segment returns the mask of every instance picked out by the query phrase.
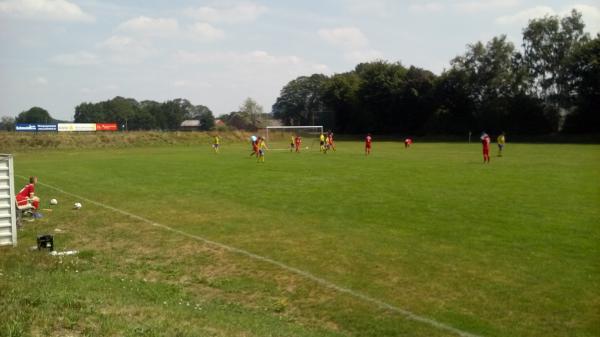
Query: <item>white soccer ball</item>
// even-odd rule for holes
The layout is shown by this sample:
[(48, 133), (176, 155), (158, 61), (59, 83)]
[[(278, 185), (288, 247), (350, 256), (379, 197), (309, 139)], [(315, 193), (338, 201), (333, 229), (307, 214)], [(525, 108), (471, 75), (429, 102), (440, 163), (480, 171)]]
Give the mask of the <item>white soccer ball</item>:
[(58, 203), (57, 199), (51, 199), (50, 202), (51, 205), (57, 205)]
[(82, 204), (78, 202), (77, 201), (74, 205), (74, 209), (80, 209), (82, 206)]

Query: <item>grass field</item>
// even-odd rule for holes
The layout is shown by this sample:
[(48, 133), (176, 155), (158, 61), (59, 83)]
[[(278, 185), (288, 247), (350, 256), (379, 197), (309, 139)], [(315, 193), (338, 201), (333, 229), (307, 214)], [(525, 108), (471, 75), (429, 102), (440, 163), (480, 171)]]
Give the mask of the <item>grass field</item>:
[[(331, 283), (470, 334), (481, 336), (600, 336), (600, 145), (545, 145), (509, 144), (504, 157), (493, 157), (490, 166), (481, 164), (480, 144), (418, 143), (408, 150), (397, 142), (375, 142), (372, 156), (364, 156), (361, 142), (339, 142), (335, 153), (269, 151), (264, 164), (257, 163), (246, 144), (225, 144), (218, 156), (207, 146), (173, 146), (85, 150), (54, 150), (15, 154), (15, 169), (18, 176), (39, 175), (38, 193), (45, 201), (56, 197), (60, 204), (20, 231), (19, 247), (0, 249), (0, 336), (452, 336), (456, 334), (319, 283), (275, 265), (232, 252), (51, 189), (50, 185), (166, 226), (256, 254), (309, 273)], [(58, 250), (77, 249), (80, 255), (59, 258), (28, 251), (36, 234), (53, 233)], [(69, 208), (77, 200), (85, 205), (77, 212)]]

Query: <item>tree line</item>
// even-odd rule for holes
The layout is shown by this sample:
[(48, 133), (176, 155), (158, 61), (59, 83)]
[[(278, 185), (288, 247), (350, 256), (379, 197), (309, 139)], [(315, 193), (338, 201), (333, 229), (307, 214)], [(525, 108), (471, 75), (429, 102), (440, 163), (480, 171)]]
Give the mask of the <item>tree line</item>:
[[(222, 116), (219, 128), (255, 130), (265, 125), (270, 118), (280, 119), (285, 125), (322, 125), (339, 133), (399, 133), (416, 135), (427, 134), (462, 134), (484, 130), (494, 133), (505, 131), (514, 134), (531, 135), (557, 133), (600, 133), (600, 34), (593, 38), (585, 33), (581, 13), (574, 10), (564, 17), (550, 16), (531, 20), (522, 33), (522, 44), (519, 50), (503, 35), (492, 39), (486, 43), (479, 42), (467, 45), (465, 53), (451, 60), (449, 69), (438, 75), (425, 69), (381, 60), (357, 65), (353, 70), (329, 76), (318, 74), (298, 77), (285, 85), (272, 108), (272, 114), (265, 113), (260, 105), (250, 98), (246, 99), (237, 110)], [(163, 102), (147, 100), (139, 102), (134, 99), (117, 96), (109, 100), (93, 103), (82, 103), (75, 107), (74, 122), (116, 123), (130, 130), (177, 130), (185, 119), (198, 119), (203, 131), (215, 128), (215, 119), (211, 110), (203, 105), (194, 105), (186, 99), (180, 98)], [(16, 119), (1, 117), (0, 129), (14, 130), (14, 123), (51, 123), (56, 121), (42, 108), (34, 107), (19, 114)]]
[[(117, 123), (121, 129), (134, 130), (178, 130), (183, 120), (200, 120), (199, 130), (211, 130), (215, 128), (215, 118), (211, 110), (203, 105), (194, 105), (186, 99), (179, 98), (160, 103), (155, 101), (146, 100), (139, 102), (134, 99), (117, 96), (112, 99), (95, 103), (87, 102), (75, 106), (74, 123)], [(223, 123), (218, 127), (222, 129), (236, 129), (255, 130), (264, 127), (270, 117), (254, 99), (248, 97), (240, 106), (238, 111), (234, 111), (219, 117)], [(0, 120), (0, 130), (13, 131), (16, 123), (56, 123), (61, 121), (54, 119), (45, 109), (38, 107), (32, 107), (31, 109), (21, 112), (16, 118), (4, 117)]]
[(509, 132), (517, 134), (582, 133), (600, 133), (600, 34), (594, 38), (585, 33), (581, 13), (574, 10), (563, 18), (552, 16), (531, 20), (523, 30), (522, 50), (518, 50), (503, 36), (495, 37), (487, 43), (478, 42), (467, 46), (465, 53), (454, 58), (450, 64), (450, 68), (438, 76), (425, 69), (382, 61), (358, 64), (354, 70), (330, 76), (319, 74), (298, 77), (284, 86), (272, 109), (274, 116), (289, 125), (321, 124), (340, 133), (362, 133), (366, 132), (418, 134), (463, 134), (470, 131)]

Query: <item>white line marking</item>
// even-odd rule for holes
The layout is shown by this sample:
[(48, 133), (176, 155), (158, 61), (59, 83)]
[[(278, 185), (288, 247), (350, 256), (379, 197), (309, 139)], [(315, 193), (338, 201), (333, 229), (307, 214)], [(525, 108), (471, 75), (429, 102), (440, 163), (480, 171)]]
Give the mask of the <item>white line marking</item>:
[[(354, 297), (376, 305), (381, 308), (389, 310), (403, 315), (408, 319), (426, 324), (439, 329), (454, 333), (462, 337), (482, 337), (437, 321), (433, 319), (418, 315), (411, 312), (345, 287), (339, 286), (327, 280), (314, 275), (310, 273), (269, 258), (238, 248), (214, 241), (173, 228), (153, 221), (123, 210), (71, 193), (50, 185), (38, 182), (38, 184), (49, 188), (59, 192), (85, 201), (144, 222), (156, 227), (164, 229), (205, 243), (232, 252), (236, 253), (277, 266), (283, 269), (311, 280), (325, 287), (330, 288), (342, 293), (348, 294)], [(22, 179), (27, 180), (25, 176), (14, 175)]]

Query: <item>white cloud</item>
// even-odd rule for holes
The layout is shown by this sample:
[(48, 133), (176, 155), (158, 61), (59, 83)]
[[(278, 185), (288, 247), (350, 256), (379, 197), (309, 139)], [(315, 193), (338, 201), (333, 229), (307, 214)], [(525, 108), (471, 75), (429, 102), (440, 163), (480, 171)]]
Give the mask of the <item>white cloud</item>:
[(344, 53), (344, 57), (347, 61), (355, 64), (359, 63), (364, 62), (374, 61), (383, 58), (383, 54), (380, 51), (371, 49), (367, 49), (363, 50), (357, 50), (351, 51)]
[(388, 0), (371, 0), (367, 1), (363, 0), (348, 0), (346, 5), (349, 12), (363, 16), (366, 15), (371, 15), (383, 17), (386, 17), (390, 15), (391, 9), (392, 6)]
[(177, 87), (184, 87), (189, 85), (189, 82), (185, 80), (177, 80), (172, 82), (172, 86)]
[(98, 44), (97, 43), (97, 48), (108, 53), (108, 59), (114, 63), (121, 64), (133, 64), (138, 63), (156, 54), (157, 50), (153, 47), (149, 41), (142, 39), (135, 39), (127, 36), (115, 35)]
[(99, 58), (95, 54), (84, 51), (80, 51), (82, 52), (62, 54), (56, 56), (51, 59), (51, 61), (57, 64), (67, 66), (77, 66), (96, 65), (100, 63)]
[(182, 50), (178, 50), (174, 55), (176, 62), (182, 64), (199, 64), (203, 63), (232, 64), (274, 65), (300, 65), (304, 63), (302, 59), (296, 56), (275, 56), (265, 51), (259, 50), (241, 53), (237, 52), (190, 52)]
[(521, 1), (519, 0), (478, 0), (474, 1), (467, 1), (459, 2), (454, 5), (459, 11), (464, 12), (472, 13), (476, 12), (489, 11), (493, 11), (506, 8), (511, 8), (515, 7), (519, 5)]
[(511, 15), (503, 16), (499, 17), (495, 20), (497, 24), (512, 25), (518, 25), (523, 26), (527, 24), (530, 19), (543, 17), (546, 15), (554, 15), (555, 11), (551, 7), (545, 6), (538, 6), (532, 8), (526, 9)]
[(264, 6), (252, 3), (243, 3), (227, 7), (218, 7), (204, 6), (196, 8), (190, 8), (185, 11), (187, 15), (204, 22), (233, 24), (254, 22), (269, 9)]
[(120, 24), (117, 28), (117, 31), (151, 37), (168, 37), (177, 34), (179, 30), (179, 25), (177, 20), (168, 18), (152, 18), (144, 16), (139, 16), (139, 17), (131, 19)]
[(32, 82), (37, 85), (44, 86), (48, 84), (48, 80), (44, 77), (40, 77), (42, 76), (35, 78)]
[(9, 0), (0, 3), (0, 14), (4, 14), (10, 16), (35, 20), (44, 21), (68, 21), (91, 22), (95, 20), (94, 17), (84, 12), (78, 5), (66, 0)]
[(225, 36), (225, 32), (215, 27), (208, 23), (198, 22), (188, 27), (188, 33), (191, 38), (203, 40), (208, 41), (212, 41), (221, 39)]
[(438, 12), (444, 10), (445, 8), (444, 4), (438, 3), (440, 2), (430, 2), (426, 3), (420, 3), (414, 4), (409, 7), (411, 11), (420, 12)]
[(327, 29), (320, 29), (318, 32), (319, 37), (329, 43), (338, 46), (351, 49), (356, 49), (366, 47), (368, 44), (368, 38), (364, 35), (360, 29), (353, 27), (337, 27), (339, 28)]
[(330, 73), (331, 71), (331, 70), (327, 65), (323, 64), (316, 64), (312, 66), (313, 70), (319, 73)]
[(209, 88), (213, 86), (209, 83), (195, 80), (194, 81), (184, 80), (176, 80), (171, 83), (172, 87), (181, 88), (191, 87), (198, 88)]
[(536, 18), (541, 18), (547, 15), (554, 15), (565, 16), (570, 14), (570, 12), (573, 8), (582, 13), (583, 20), (586, 25), (585, 31), (595, 34), (600, 32), (600, 8), (583, 4), (576, 4), (576, 5), (565, 7), (560, 10), (556, 10), (548, 6), (537, 6), (523, 10), (511, 15), (501, 16), (496, 19), (495, 22), (502, 25), (512, 25), (522, 27), (528, 24), (529, 21)]

